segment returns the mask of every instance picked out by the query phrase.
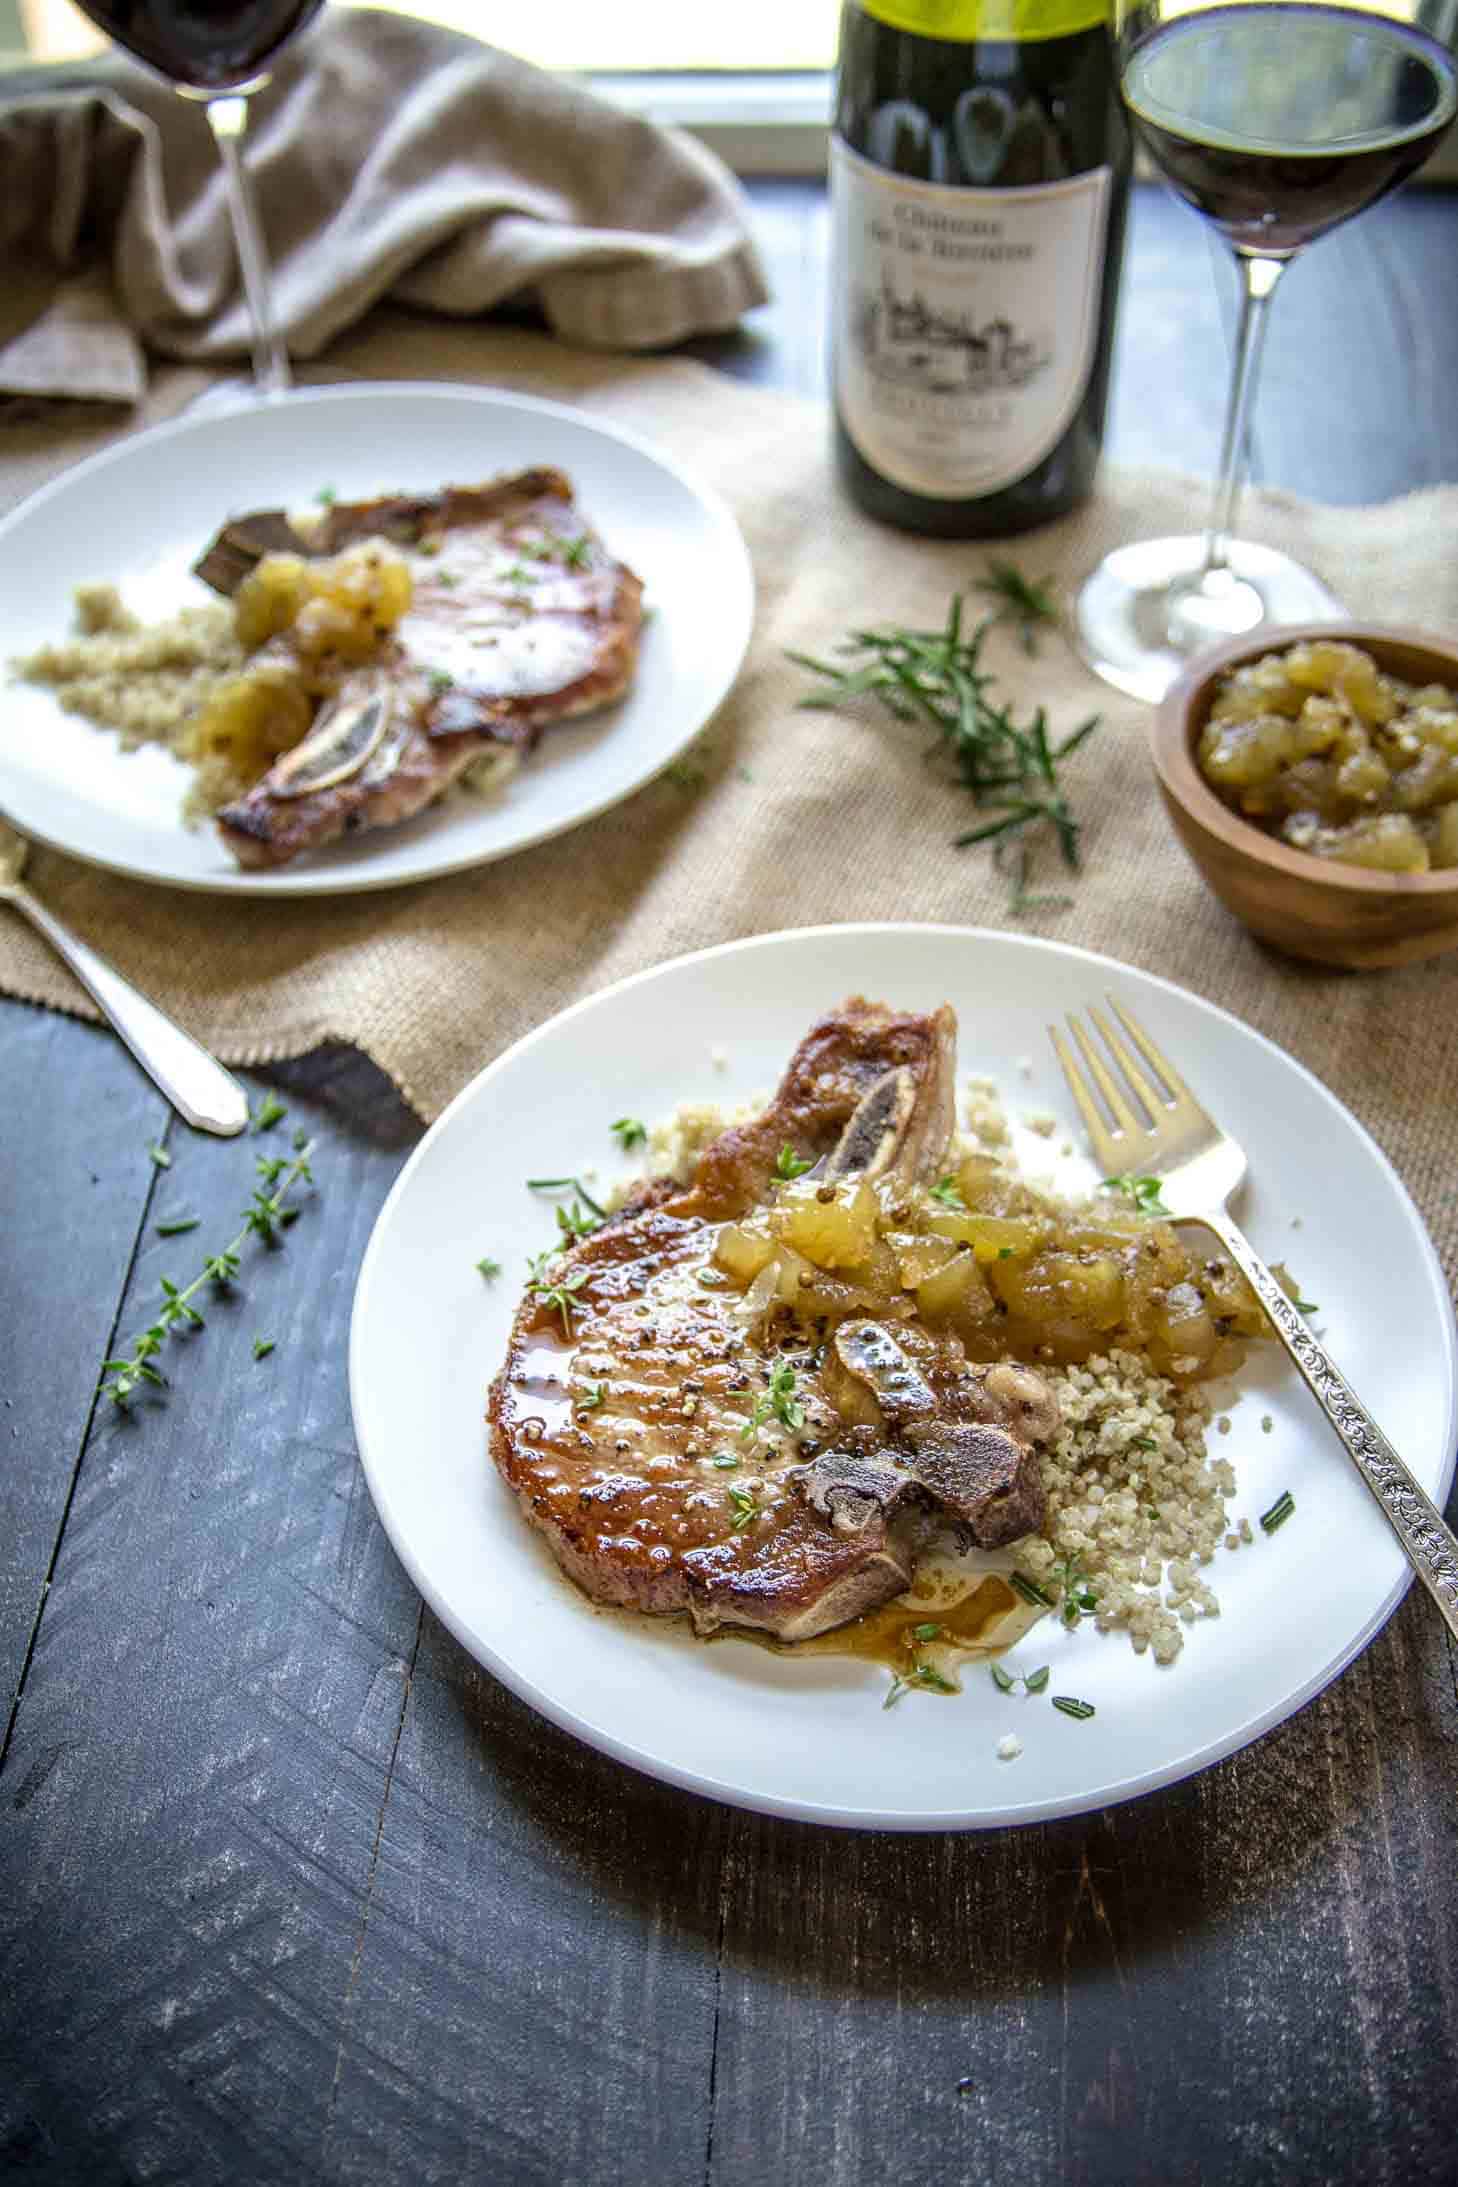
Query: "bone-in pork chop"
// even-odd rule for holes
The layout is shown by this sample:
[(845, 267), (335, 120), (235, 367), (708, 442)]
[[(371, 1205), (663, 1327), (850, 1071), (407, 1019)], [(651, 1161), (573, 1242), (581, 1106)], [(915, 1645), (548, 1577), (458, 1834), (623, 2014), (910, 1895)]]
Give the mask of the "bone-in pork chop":
[(535, 469), (476, 488), (447, 488), (440, 495), (332, 505), (306, 534), (279, 510), (232, 520), (196, 566), (204, 580), (229, 595), (267, 552), (327, 556), (368, 537), (386, 538), (407, 558), (413, 582), (413, 603), (375, 660), (340, 673), (309, 734), (250, 789), (218, 813), (219, 833), (241, 865), (275, 867), (351, 832), (395, 824), (437, 799), (483, 751), (518, 757), (530, 752), (546, 726), (604, 707), (623, 694), (635, 670), (641, 620), (641, 581), (608, 551), (576, 506), (570, 481), (555, 469)]
[(769, 1109), (707, 1147), (688, 1186), (657, 1184), (543, 1270), (521, 1306), (489, 1404), (494, 1462), (566, 1570), (596, 1600), (656, 1613), (689, 1612), (699, 1631), (741, 1624), (793, 1641), (826, 1631), (905, 1590), (926, 1541), (948, 1523), (984, 1547), (1009, 1542), (1037, 1525), (1043, 1511), (1037, 1448), (1057, 1429), (1056, 1407), (1040, 1377), (1017, 1365), (972, 1366), (955, 1335), (919, 1325), (907, 1293), (873, 1302), (854, 1267), (816, 1275), (810, 1304), (786, 1304), (784, 1267), (741, 1290), (714, 1260), (727, 1226), (777, 1203), (785, 1170), (808, 1164), (811, 1198), (831, 1210), (872, 1190), (891, 1206), (937, 1177), (953, 1124), (954, 1014), (907, 1015), (853, 998), (816, 1025), (799, 1048)]

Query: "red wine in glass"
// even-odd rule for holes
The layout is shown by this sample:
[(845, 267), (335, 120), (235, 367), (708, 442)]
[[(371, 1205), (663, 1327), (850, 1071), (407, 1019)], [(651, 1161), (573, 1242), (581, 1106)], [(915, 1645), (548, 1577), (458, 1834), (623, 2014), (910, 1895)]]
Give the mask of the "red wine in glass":
[(1139, 133), (1169, 184), (1238, 248), (1273, 255), (1294, 252), (1386, 194), (1424, 161), (1458, 109), (1458, 84), (1452, 54), (1411, 24), (1334, 7), (1272, 4), (1222, 7), (1169, 21), (1129, 56), (1122, 92)]
[(1214, 502), (1205, 533), (1133, 541), (1105, 556), (1079, 592), (1074, 621), (1083, 658), (1105, 679), (1141, 699), (1160, 699), (1189, 656), (1210, 643), (1269, 624), (1317, 622), (1339, 616), (1340, 605), (1317, 576), (1289, 555), (1234, 535), (1249, 413), (1270, 299), (1290, 260), (1307, 244), (1364, 210), (1418, 168), (1458, 112), (1458, 11), (1449, 0), (1362, 0), (1346, 7), (1305, 0), (1113, 0), (1121, 90), (1135, 128), (1168, 184), (1224, 237), (1234, 254), (1244, 292)]
[(267, 397), (285, 392), (291, 383), (286, 348), (275, 328), (267, 261), (240, 144), (247, 121), (247, 93), (262, 86), (279, 51), (318, 12), (323, 0), (78, 0), (84, 12), (117, 43), (169, 80), (184, 97), (203, 102), (222, 160), (242, 279), (253, 327), (254, 375), (257, 392)]

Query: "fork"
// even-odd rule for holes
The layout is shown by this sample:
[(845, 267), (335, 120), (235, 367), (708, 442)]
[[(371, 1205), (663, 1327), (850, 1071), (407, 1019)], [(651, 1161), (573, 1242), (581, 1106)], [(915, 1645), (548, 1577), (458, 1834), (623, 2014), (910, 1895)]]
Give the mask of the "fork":
[(247, 1095), (241, 1085), (204, 1049), (135, 988), (114, 967), (70, 932), (21, 882), (29, 848), (27, 841), (0, 819), (0, 902), (7, 902), (23, 914), (73, 970), (130, 1051), (189, 1125), (222, 1136), (234, 1136), (245, 1128), (248, 1115)]
[(1107, 1175), (1132, 1173), (1157, 1177), (1163, 1203), (1172, 1219), (1202, 1223), (1216, 1234), (1250, 1282), (1271, 1322), (1454, 1634), (1458, 1639), (1458, 1541), (1227, 1210), (1248, 1169), (1245, 1153), (1201, 1107), (1173, 1065), (1125, 1009), (1111, 996), (1110, 1005), (1128, 1040), (1122, 1039), (1096, 1007), (1087, 1012), (1119, 1074), (1110, 1070), (1077, 1016), (1066, 1021), (1082, 1060), (1082, 1070), (1056, 1026), (1048, 1028), (1058, 1062), (1083, 1120), (1093, 1154)]

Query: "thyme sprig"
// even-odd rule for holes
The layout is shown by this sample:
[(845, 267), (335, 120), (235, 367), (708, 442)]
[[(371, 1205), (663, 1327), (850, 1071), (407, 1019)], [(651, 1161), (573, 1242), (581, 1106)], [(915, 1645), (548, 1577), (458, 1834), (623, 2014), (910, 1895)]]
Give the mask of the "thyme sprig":
[(1014, 563), (1003, 560), (990, 560), (986, 566), (986, 575), (973, 589), (998, 603), (990, 619), (994, 622), (1010, 621), (1016, 624), (1024, 651), (1031, 657), (1037, 653), (1037, 625), (1058, 623), (1058, 611), (1051, 578), (1038, 583), (1026, 578)]
[(1122, 1173), (1101, 1179), (1099, 1189), (1104, 1192), (1120, 1194), (1128, 1199), (1138, 1212), (1151, 1217), (1168, 1217), (1169, 1211), (1161, 1196), (1161, 1180), (1156, 1176)]
[(776, 1160), (774, 1174), (777, 1179), (783, 1181), (792, 1181), (808, 1172), (814, 1165), (810, 1160), (800, 1157), (787, 1141), (782, 1147)]
[(606, 1211), (576, 1176), (527, 1179), (528, 1190), (536, 1192), (570, 1191), (574, 1196), (568, 1206), (559, 1205), (555, 1211), (557, 1226), (565, 1241), (569, 1243), (592, 1234), (606, 1221)]
[(781, 1360), (772, 1368), (765, 1393), (758, 1399), (739, 1438), (741, 1442), (749, 1440), (772, 1414), (794, 1433), (804, 1425), (804, 1408), (796, 1395), (797, 1377), (794, 1369), (788, 1361)]
[(204, 1326), (205, 1318), (192, 1302), (209, 1283), (221, 1292), (231, 1285), (241, 1269), (243, 1249), (251, 1237), (270, 1247), (297, 1214), (297, 1208), (285, 1204), (294, 1187), (314, 1183), (309, 1161), (313, 1145), (302, 1132), (295, 1135), (293, 1156), (256, 1157), (255, 1167), (260, 1180), (244, 1213), (243, 1226), (229, 1244), (205, 1260), (201, 1274), (183, 1288), (164, 1276), (161, 1280), (163, 1302), (151, 1324), (133, 1339), (129, 1356), (110, 1358), (103, 1362), (101, 1391), (123, 1408), (143, 1384), (165, 1388), (168, 1378), (155, 1363), (170, 1333)]
[(889, 1709), (898, 1702), (905, 1692), (913, 1690), (933, 1691), (944, 1694), (953, 1694), (959, 1689), (932, 1666), (918, 1661), (907, 1673), (895, 1675), (882, 1705), (884, 1709)]
[(559, 1257), (551, 1250), (529, 1259), (530, 1277), (528, 1288), (547, 1309), (558, 1313), (564, 1336), (570, 1337), (573, 1333), (573, 1314), (574, 1296), (587, 1282), (587, 1270), (580, 1269), (558, 1275), (553, 1272), (552, 1263)]
[[(1006, 604), (964, 633), (964, 595), (953, 595), (943, 628), (929, 631), (897, 626), (850, 631), (836, 649), (848, 658), (843, 665), (793, 651), (788, 658), (828, 682), (829, 690), (811, 692), (798, 702), (805, 708), (832, 709), (865, 695), (878, 700), (899, 723), (931, 727), (973, 801), (991, 816), (953, 839), (958, 848), (989, 841), (1010, 884), (1009, 909), (1017, 915), (1051, 901), (1030, 894), (1031, 852), (1035, 839), (1051, 834), (1068, 869), (1080, 865), (1079, 826), (1060, 782), (1059, 767), (1100, 724), (1093, 715), (1060, 740), (1053, 740), (1042, 706), (1023, 722), (992, 696), (996, 679), (979, 664), (986, 634), (1007, 610), (1008, 564), (1002, 578), (994, 581)], [(1019, 579), (1023, 594), (1030, 598), (1041, 591)]]

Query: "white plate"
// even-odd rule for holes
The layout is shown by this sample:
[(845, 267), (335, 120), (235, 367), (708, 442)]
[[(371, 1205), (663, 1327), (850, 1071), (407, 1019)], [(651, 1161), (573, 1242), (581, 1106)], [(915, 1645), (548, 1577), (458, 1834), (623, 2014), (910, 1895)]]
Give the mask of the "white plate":
[[(1211, 1439), (1240, 1475), (1232, 1512), (1256, 1517), (1289, 1488), (1295, 1517), (1210, 1569), (1224, 1614), (1192, 1626), (1173, 1669), (1134, 1655), (1126, 1636), (1038, 1625), (1017, 1659), (1053, 1665), (1049, 1688), (1093, 1701), (1093, 1721), (1070, 1720), (1042, 1698), (1004, 1697), (977, 1666), (955, 1700), (911, 1695), (884, 1713), (885, 1672), (838, 1658), (787, 1659), (734, 1641), (707, 1646), (674, 1627), (596, 1611), (563, 1579), (490, 1466), (483, 1424), (484, 1391), (501, 1358), (528, 1255), (552, 1240), (551, 1214), (522, 1181), (595, 1164), (603, 1178), (622, 1170), (608, 1127), (621, 1114), (660, 1118), (686, 1099), (732, 1101), (769, 1089), (813, 1018), (853, 991), (919, 1010), (950, 999), (961, 1018), (960, 1072), (995, 1076), (1013, 1113), (1051, 1108), (1077, 1131), (1045, 1034), (1049, 1019), (1111, 992), (1133, 1008), (1252, 1158), (1241, 1214), (1259, 1251), (1291, 1263), (1338, 1360), (1439, 1505), (1452, 1478), (1455, 1429), (1455, 1324), (1438, 1263), (1413, 1205), (1374, 1141), (1314, 1078), (1264, 1038), (1187, 992), (1084, 951), (987, 931), (891, 925), (818, 929), (749, 940), (667, 964), (581, 1003), (525, 1039), (474, 1080), (428, 1134), (390, 1193), (363, 1260), (351, 1328), (351, 1394), (362, 1461), (382, 1522), (415, 1583), (465, 1647), (533, 1707), (600, 1750), (673, 1783), (751, 1808), (842, 1825), (928, 1829), (1025, 1823), (1105, 1805), (1182, 1778), (1269, 1730), (1319, 1691), (1380, 1628), (1410, 1580), (1397, 1544), (1277, 1345), (1262, 1346), (1244, 1374), (1231, 1434)], [(1021, 1759), (999, 1762), (994, 1749), (1008, 1731), (1024, 1741)], [(484, 1254), (505, 1264), (500, 1280), (485, 1285), (473, 1265)]]
[(268, 506), (306, 506), (324, 486), (351, 500), (394, 489), (430, 491), (534, 464), (559, 465), (572, 479), (585, 514), (644, 581), (649, 620), (633, 689), (615, 709), (550, 731), (535, 755), (495, 800), (455, 796), (400, 827), (344, 842), (275, 872), (240, 872), (210, 828), (187, 830), (179, 812), (189, 773), (159, 746), (123, 754), (115, 736), (64, 713), (45, 689), (11, 682), (0, 710), (0, 808), (27, 835), (119, 873), (187, 888), (268, 896), (361, 891), (421, 880), (496, 859), (577, 825), (630, 794), (671, 761), (720, 704), (736, 677), (753, 623), (753, 582), (745, 544), (729, 511), (641, 441), (559, 405), (520, 396), (410, 383), (301, 391), (280, 403), (185, 419), (129, 440), (62, 475), (0, 524), (0, 662), (71, 630), (74, 586), (99, 579), (119, 583), (126, 601), (148, 617), (209, 594), (188, 571), (229, 512)]

